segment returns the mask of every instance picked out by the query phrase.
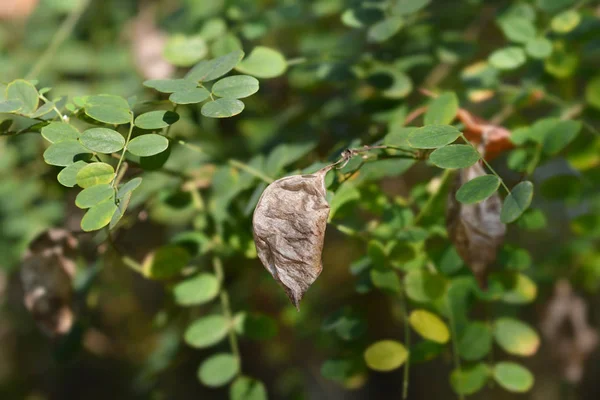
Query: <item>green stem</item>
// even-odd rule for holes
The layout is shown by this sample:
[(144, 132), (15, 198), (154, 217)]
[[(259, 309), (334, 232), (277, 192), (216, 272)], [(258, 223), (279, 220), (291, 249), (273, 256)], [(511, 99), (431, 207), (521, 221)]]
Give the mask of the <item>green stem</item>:
[(26, 75), (26, 79), (30, 79), (36, 77), (45, 67), (59, 47), (70, 35), (89, 4), (91, 0), (81, 0), (78, 6), (73, 9), (71, 13), (63, 22), (52, 38), (50, 43), (44, 52), (38, 59), (38, 60)]
[(260, 179), (268, 184), (274, 182), (274, 180), (260, 171), (244, 163), (234, 159), (229, 159), (228, 162), (231, 166), (238, 168)]
[(413, 224), (417, 225), (420, 220), (425, 216), (436, 200), (440, 194), (442, 188), (451, 175), (453, 170), (445, 169), (443, 174), (438, 188), (429, 198), (425, 204), (421, 209), (415, 218)]
[[(410, 329), (408, 321), (408, 314), (406, 304), (406, 299), (402, 290), (401, 289), (400, 294), (401, 311), (403, 319), (404, 331), (404, 338), (405, 344), (407, 349), (410, 349)], [(403, 390), (402, 399), (407, 400), (408, 398), (409, 379), (410, 359), (410, 350), (404, 367), (403, 380)]]
[(504, 181), (500, 176), (493, 168), (485, 159), (485, 157), (481, 155), (477, 149), (471, 142), (467, 140), (465, 136), (461, 133), (460, 137), (469, 145), (476, 151), (480, 154), (480, 158), (482, 161), (486, 166), (494, 175), (500, 179), (501, 184), (504, 188), (508, 194), (512, 193), (511, 192), (509, 188), (508, 188)]
[[(52, 108), (55, 112), (59, 118), (61, 122), (65, 123), (67, 122), (63, 119), (63, 115), (53, 102), (52, 101), (53, 106)], [(51, 101), (41, 94), (39, 94), (39, 98), (43, 100), (46, 103), (52, 102)]]
[(309, 60), (305, 57), (299, 57), (295, 58), (286, 60), (286, 64), (289, 66), (297, 65), (300, 64), (305, 63)]
[[(457, 340), (456, 329), (453, 312), (452, 307), (452, 303), (450, 300), (448, 311), (449, 309), (449, 319), (451, 331), (451, 339), (453, 351), (453, 356), (455, 367), (458, 371), (461, 371), (461, 365), (458, 350)], [(466, 397), (461, 393), (458, 394), (460, 400), (464, 400)]]
[(115, 179), (113, 179), (112, 185), (116, 187), (117, 179), (118, 175), (119, 177), (119, 171), (124, 160), (128, 145), (131, 139), (132, 134), (134, 126), (134, 124), (133, 113), (130, 113), (131, 117), (130, 122), (130, 126), (126, 141), (124, 146), (120, 157), (116, 167), (115, 170)]
[(220, 295), (221, 306), (225, 317), (231, 324), (229, 331), (229, 342), (232, 353), (239, 363), (241, 359), (237, 339), (233, 325), (233, 318), (231, 310), (229, 297), (227, 291), (223, 288), (224, 278), (224, 274), (223, 265), (221, 259), (215, 256), (213, 259), (213, 266), (215, 274), (221, 286)]

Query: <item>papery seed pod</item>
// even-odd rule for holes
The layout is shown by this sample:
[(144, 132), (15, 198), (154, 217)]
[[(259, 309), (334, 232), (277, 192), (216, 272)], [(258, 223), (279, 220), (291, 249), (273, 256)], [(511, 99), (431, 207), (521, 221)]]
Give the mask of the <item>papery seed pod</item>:
[(455, 246), (459, 255), (472, 271), (482, 289), (487, 288), (487, 270), (489, 265), (495, 261), (498, 249), (503, 243), (506, 227), (500, 220), (501, 200), (497, 192), (479, 203), (471, 204), (462, 204), (456, 200), (456, 192), (463, 184), (479, 176), (486, 175), (483, 167), (478, 163), (470, 167), (461, 169), (448, 196), (446, 218), (446, 224), (449, 237)]
[(313, 174), (289, 176), (271, 183), (262, 194), (253, 215), (253, 230), (258, 256), (265, 267), (283, 287), (292, 303), (299, 309), (299, 303), (304, 294), (322, 271), (321, 255), (323, 247), (326, 224), (330, 209), (326, 200), (325, 175), (330, 168), (325, 168)]
[(49, 229), (41, 234), (32, 241), (23, 259), (21, 267), (21, 277), (24, 293), (24, 301), (26, 308), (30, 311), (40, 327), (51, 336), (65, 334), (70, 330), (74, 318), (71, 304), (72, 298), (72, 282), (75, 272), (75, 264), (73, 259), (78, 242), (68, 231), (62, 229)]

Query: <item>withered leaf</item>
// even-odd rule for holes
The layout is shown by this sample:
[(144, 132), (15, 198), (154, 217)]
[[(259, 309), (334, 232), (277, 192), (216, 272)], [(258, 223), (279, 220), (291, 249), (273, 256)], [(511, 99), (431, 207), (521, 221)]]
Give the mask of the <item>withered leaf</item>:
[(72, 282), (75, 272), (75, 264), (73, 258), (78, 244), (76, 239), (67, 231), (63, 229), (49, 229), (41, 234), (32, 241), (23, 259), (21, 267), (21, 277), (24, 293), (24, 301), (26, 308), (30, 311), (41, 328), (50, 335), (66, 334), (70, 329), (74, 318), (72, 308)]
[(259, 258), (265, 267), (283, 287), (292, 303), (299, 309), (299, 303), (305, 293), (322, 271), (321, 255), (323, 247), (326, 224), (330, 209), (326, 199), (324, 179), (329, 168), (325, 168), (313, 174), (289, 176), (271, 183), (262, 194), (253, 215), (253, 226), (254, 238)]
[(465, 183), (477, 177), (485, 175), (483, 167), (478, 163), (468, 168), (461, 169), (449, 193), (447, 202), (446, 223), (449, 237), (455, 246), (459, 255), (473, 272), (481, 288), (487, 288), (487, 267), (495, 261), (498, 249), (503, 243), (506, 227), (500, 220), (501, 200), (497, 192), (479, 203), (471, 204), (463, 204), (457, 201), (455, 196), (458, 189)]

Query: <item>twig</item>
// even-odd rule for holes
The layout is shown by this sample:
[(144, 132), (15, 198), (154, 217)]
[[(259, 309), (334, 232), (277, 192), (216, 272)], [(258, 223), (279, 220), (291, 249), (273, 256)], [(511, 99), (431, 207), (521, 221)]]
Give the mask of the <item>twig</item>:
[(224, 278), (224, 272), (222, 262), (220, 258), (215, 256), (213, 259), (213, 266), (215, 274), (220, 284), (220, 297), (221, 305), (225, 318), (229, 321), (231, 325), (229, 329), (229, 342), (232, 353), (238, 362), (239, 364), (241, 360), (237, 338), (233, 325), (233, 319), (230, 304), (229, 295), (223, 286)]
[(50, 60), (59, 47), (68, 37), (71, 33), (90, 2), (90, 0), (81, 0), (76, 8), (74, 8), (71, 13), (63, 22), (52, 38), (50, 43), (44, 52), (38, 59), (38, 60), (26, 75), (26, 79), (30, 79), (36, 77), (43, 69)]
[(117, 178), (119, 175), (119, 171), (125, 157), (125, 154), (127, 150), (127, 147), (130, 141), (133, 130), (134, 124), (133, 114), (134, 113), (130, 112), (131, 117), (130, 122), (130, 128), (120, 157), (115, 170), (115, 177), (112, 182), (112, 186), (116, 186), (117, 182)]

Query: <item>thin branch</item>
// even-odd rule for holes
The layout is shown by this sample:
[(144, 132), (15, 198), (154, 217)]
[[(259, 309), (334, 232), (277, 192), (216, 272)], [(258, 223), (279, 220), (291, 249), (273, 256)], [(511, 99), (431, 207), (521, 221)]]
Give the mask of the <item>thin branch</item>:
[(36, 77), (46, 66), (60, 46), (70, 35), (74, 29), (77, 23), (90, 3), (90, 0), (81, 0), (78, 5), (73, 9), (71, 13), (63, 22), (52, 38), (50, 43), (44, 52), (26, 75), (26, 79), (31, 79)]
[(229, 321), (231, 325), (229, 329), (229, 342), (232, 353), (239, 363), (241, 359), (237, 339), (233, 325), (233, 318), (230, 305), (229, 295), (223, 286), (224, 276), (223, 264), (220, 258), (215, 256), (213, 259), (213, 266), (215, 274), (220, 284), (220, 297), (221, 305), (225, 318)]

